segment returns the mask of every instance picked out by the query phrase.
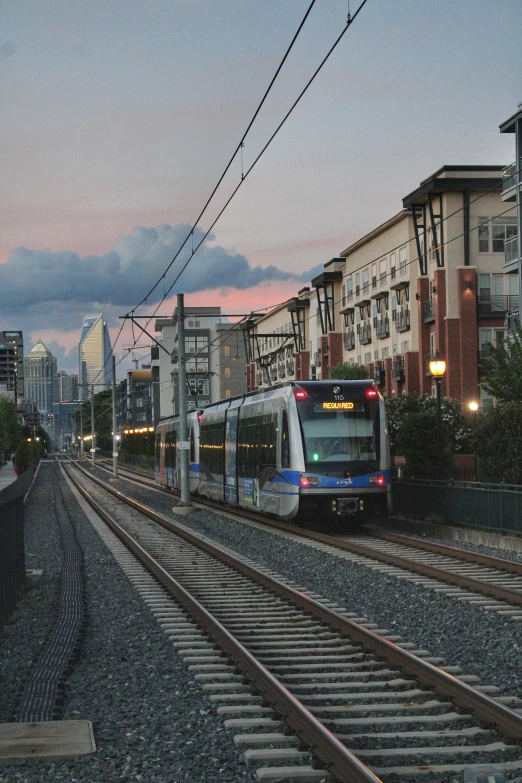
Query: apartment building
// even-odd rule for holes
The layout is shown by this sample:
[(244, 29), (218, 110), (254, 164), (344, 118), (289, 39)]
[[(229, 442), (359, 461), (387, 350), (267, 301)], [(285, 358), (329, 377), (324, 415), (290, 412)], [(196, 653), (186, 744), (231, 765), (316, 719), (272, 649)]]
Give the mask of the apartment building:
[(512, 315), (519, 315), (519, 302), (522, 295), (522, 245), (519, 239), (522, 235), (522, 103), (519, 102), (517, 112), (500, 125), (500, 132), (514, 134), (516, 160), (503, 171), (502, 202), (515, 202), (517, 210), (516, 228), (510, 227), (511, 236), (506, 239), (504, 249), (504, 272), (509, 275), (508, 289), (513, 290), (517, 289), (518, 299), (509, 303)]
[(427, 362), (437, 353), (448, 363), (442, 387), (443, 393), (458, 399), (464, 404), (480, 400), (485, 407), (490, 401), (480, 385), (490, 346), (504, 340), (507, 313), (518, 303), (518, 277), (504, 274), (504, 248), (516, 233), (516, 209), (511, 210), (502, 203), (503, 169), (499, 166), (443, 166), (403, 199), (403, 209), (326, 263), (323, 270), (298, 296), (249, 324), (248, 389), (260, 388), (280, 380), (327, 378), (332, 367), (342, 361), (365, 365), (379, 389), (389, 396), (410, 392), (435, 393)]
[[(204, 408), (210, 403), (245, 391), (245, 353), (242, 332), (238, 337), (232, 333), (227, 334), (232, 325), (228, 322), (222, 323), (226, 317), (222, 315), (220, 307), (185, 307), (185, 344), (188, 404), (188, 409)], [(177, 388), (178, 380), (178, 316), (176, 308), (171, 319), (156, 319), (155, 329), (158, 343), (151, 351), (154, 415), (154, 425), (162, 418), (178, 412)]]

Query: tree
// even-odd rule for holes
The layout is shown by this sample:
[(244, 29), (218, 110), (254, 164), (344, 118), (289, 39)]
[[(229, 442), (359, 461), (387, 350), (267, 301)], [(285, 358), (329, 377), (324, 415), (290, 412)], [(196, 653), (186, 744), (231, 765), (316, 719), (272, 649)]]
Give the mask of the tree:
[(345, 380), (351, 380), (368, 379), (368, 372), (366, 366), (348, 362), (341, 362), (330, 369), (329, 375), (330, 379)]
[(497, 346), (488, 343), (488, 351), (487, 362), (484, 367), (485, 375), (484, 389), (497, 400), (504, 402), (522, 402), (522, 327), (519, 321), (515, 321), (513, 330), (508, 333), (505, 343)]
[[(2, 433), (0, 436), (4, 444), (3, 451), (15, 452), (23, 437), (23, 429), (19, 420), (19, 415), (13, 402), (4, 396), (0, 396), (0, 433)], [(0, 445), (0, 451), (2, 450)]]
[(522, 484), (522, 409), (519, 402), (499, 402), (487, 411), (479, 420), (476, 438), (476, 449), (478, 472), (479, 481), (497, 483)]

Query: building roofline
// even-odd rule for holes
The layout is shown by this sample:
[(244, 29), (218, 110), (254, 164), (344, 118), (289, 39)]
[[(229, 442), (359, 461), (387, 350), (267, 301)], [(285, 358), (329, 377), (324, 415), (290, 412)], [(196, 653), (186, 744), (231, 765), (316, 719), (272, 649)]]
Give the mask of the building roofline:
[(517, 119), (522, 118), (522, 103), (519, 103), (517, 111), (510, 117), (505, 121), (499, 125), (499, 129), (502, 134), (507, 132), (512, 133), (516, 132), (516, 126), (515, 126)]
[(340, 253), (340, 256), (346, 258), (365, 244), (389, 228), (411, 215), (411, 213), (407, 210), (404, 209), (362, 237)]
[[(469, 190), (483, 190), (496, 189), (492, 182), (498, 179), (498, 190), (502, 190), (502, 172), (506, 165), (495, 165), (473, 166), (444, 165), (427, 178), (422, 181), (420, 185), (403, 198), (403, 207), (407, 208), (420, 200), (424, 204), (428, 193), (433, 192), (442, 193)], [(444, 172), (482, 172), (486, 176), (480, 177), (454, 177), (442, 178)], [(499, 172), (498, 178), (487, 175), (493, 172)]]

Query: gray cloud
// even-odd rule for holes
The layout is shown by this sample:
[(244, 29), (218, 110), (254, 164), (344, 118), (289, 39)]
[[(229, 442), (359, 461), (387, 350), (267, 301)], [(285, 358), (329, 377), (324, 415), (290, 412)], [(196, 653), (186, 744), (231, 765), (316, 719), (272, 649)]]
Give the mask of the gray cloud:
[[(64, 331), (75, 328), (84, 312), (102, 309), (110, 322), (115, 323), (118, 316), (136, 304), (160, 276), (177, 251), (191, 226), (181, 224), (174, 227), (163, 224), (152, 228), (137, 226), (131, 235), (124, 237), (106, 254), (81, 257), (74, 251), (35, 250), (20, 246), (12, 251), (6, 263), (0, 266), (0, 309), (3, 321), (16, 319), (30, 329), (47, 329), (58, 328)], [(252, 267), (244, 255), (229, 252), (220, 246), (211, 245), (215, 237), (211, 234), (194, 256), (170, 295), (182, 290), (186, 293), (223, 288), (248, 289), (265, 282), (294, 280), (297, 284), (310, 280), (310, 272), (286, 272), (274, 266)], [(184, 248), (166, 279), (167, 289), (190, 255), (190, 248)], [(163, 297), (164, 287), (162, 282), (148, 300), (149, 306), (156, 303)], [(198, 244), (204, 234), (199, 228), (194, 228), (194, 245)]]

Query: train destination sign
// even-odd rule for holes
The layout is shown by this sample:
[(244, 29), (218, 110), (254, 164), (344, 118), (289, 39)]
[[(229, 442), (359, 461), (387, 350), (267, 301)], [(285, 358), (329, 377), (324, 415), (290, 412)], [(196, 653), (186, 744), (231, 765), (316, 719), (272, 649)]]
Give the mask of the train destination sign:
[(348, 402), (334, 401), (332, 402), (322, 402), (322, 410), (330, 410), (334, 411), (343, 410), (354, 410), (354, 402)]

